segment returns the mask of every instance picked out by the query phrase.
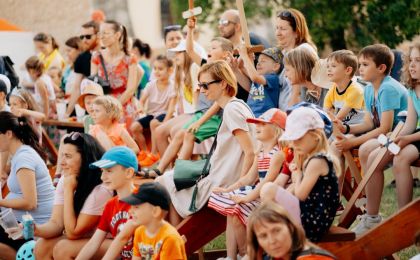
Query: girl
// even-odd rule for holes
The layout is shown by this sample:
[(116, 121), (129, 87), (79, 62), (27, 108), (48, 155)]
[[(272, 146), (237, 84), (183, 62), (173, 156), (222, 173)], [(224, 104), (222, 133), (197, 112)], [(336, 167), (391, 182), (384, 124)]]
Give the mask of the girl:
[[(214, 209), (223, 215), (227, 216), (227, 222), (226, 235), (227, 239), (226, 243), (228, 255), (228, 259), (236, 259), (236, 249), (238, 246), (240, 255), (244, 255), (246, 250), (246, 245), (245, 240), (246, 234), (245, 225), (250, 214), (259, 204), (259, 193), (263, 184), (274, 180), (278, 174), (285, 158), (283, 153), (279, 152), (277, 141), (281, 135), (285, 126), (286, 118), (286, 114), (280, 110), (273, 108), (264, 113), (257, 119), (248, 117), (247, 122), (256, 124), (256, 137), (259, 142), (258, 155), (255, 157), (253, 165), (248, 173), (233, 184), (226, 188), (220, 187), (215, 188), (211, 194), (208, 206)], [(281, 174), (287, 180), (289, 176)], [(255, 187), (256, 180), (260, 181)], [(279, 153), (279, 157), (274, 156)]]
[[(401, 208), (407, 204), (412, 200), (413, 192), (413, 177), (410, 171), (410, 165), (419, 158), (420, 146), (420, 136), (419, 132), (420, 122), (420, 101), (418, 97), (420, 96), (420, 41), (410, 47), (404, 66), (403, 74), (406, 85), (408, 89), (408, 109), (406, 122), (398, 137), (393, 141), (401, 147), (400, 152), (395, 156), (388, 152), (386, 154), (377, 168), (374, 174), (375, 181), (370, 180), (367, 185), (367, 214), (363, 215), (360, 222), (353, 230), (357, 235), (365, 232), (381, 222), (382, 218), (379, 214), (379, 209), (384, 181), (384, 171), (392, 159), (394, 168), (393, 172), (396, 182), (398, 207)], [(370, 166), (371, 158), (376, 158), (381, 147), (378, 147), (369, 154), (369, 160), (365, 163)], [(368, 142), (373, 143), (377, 143), (376, 139)]]
[(325, 96), (328, 90), (320, 87), (313, 83), (311, 77), (312, 72), (315, 67), (319, 66), (319, 59), (315, 53), (303, 47), (298, 47), (286, 53), (285, 58), (284, 56), (285, 75), (288, 79), (293, 87), (289, 103), (290, 106), (303, 101), (316, 104), (322, 107), (323, 105)]
[(130, 129), (137, 143), (142, 151), (147, 151), (147, 146), (145, 138), (143, 134), (143, 129), (150, 128), (152, 143), (151, 154), (144, 153), (140, 154), (139, 161), (142, 166), (154, 164), (158, 159), (155, 136), (155, 129), (161, 122), (165, 122), (172, 118), (175, 110), (176, 100), (176, 94), (173, 83), (169, 78), (172, 70), (172, 61), (166, 57), (161, 55), (156, 58), (154, 65), (154, 74), (156, 79), (148, 83), (141, 96), (138, 113), (144, 113), (143, 117), (142, 117), (132, 124)]
[[(53, 199), (54, 189), (49, 172), (44, 160), (46, 156), (39, 144), (37, 135), (24, 117), (17, 117), (11, 113), (6, 111), (0, 112), (0, 153), (8, 153), (11, 157), (11, 169), (7, 181), (7, 185), (10, 192), (4, 199), (0, 199), (0, 207), (12, 208), (17, 220), (21, 220), (22, 216), (27, 212), (33, 216), (35, 222), (41, 224), (47, 222), (51, 214), (53, 203)], [(4, 230), (0, 228), (0, 259), (14, 259), (16, 252), (22, 244), (27, 242), (23, 239), (14, 240), (10, 239)]]
[(76, 74), (74, 70), (74, 64), (76, 60), (81, 53), (83, 49), (82, 48), (82, 40), (78, 37), (75, 36), (70, 38), (66, 40), (65, 45), (65, 49), (67, 65), (64, 70), (63, 75), (62, 82), (62, 86), (61, 86), (64, 91), (65, 95), (65, 97), (69, 97), (71, 95), (73, 86), (74, 86), (76, 79)]
[(38, 57), (44, 65), (44, 72), (48, 71), (50, 67), (56, 67), (61, 70), (65, 68), (65, 62), (62, 56), (59, 51), (59, 47), (57, 43), (54, 38), (50, 35), (45, 33), (38, 33), (33, 39), (35, 47), (39, 52)]
[(137, 154), (139, 153), (139, 148), (126, 129), (124, 124), (118, 123), (120, 119), (122, 114), (122, 110), (121, 103), (117, 99), (110, 96), (99, 96), (94, 100), (92, 110), (92, 118), (95, 124), (90, 126), (89, 134), (96, 138), (103, 147), (107, 150), (115, 146), (127, 146), (131, 149)]
[[(301, 259), (300, 257), (305, 256), (311, 259), (319, 259), (332, 260), (337, 259), (327, 251), (317, 248), (306, 239), (304, 231), (290, 216), (284, 208), (273, 202), (266, 202), (254, 210), (249, 219), (247, 227), (247, 241), (248, 255), (246, 259), (262, 260), (263, 259), (277, 259), (290, 260)], [(310, 258), (310, 255), (315, 255), (321, 258)], [(266, 257), (263, 256), (265, 252)]]
[(294, 110), (288, 115), (286, 123), (286, 129), (280, 140), (290, 141), (294, 152), (294, 164), (288, 165), (292, 172), (292, 183), (286, 190), (272, 183), (268, 183), (263, 186), (261, 190), (261, 196), (262, 200), (274, 200), (285, 208), (289, 212), (296, 222), (301, 222), (309, 239), (314, 242), (318, 241), (329, 229), (335, 216), (339, 201), (338, 186), (336, 174), (337, 168), (328, 154), (328, 142), (324, 130), (324, 123), (320, 116), (314, 109), (306, 107), (299, 107)]
[[(91, 75), (95, 75), (97, 74), (104, 79), (108, 78), (111, 86), (110, 93), (113, 96), (118, 99), (123, 106), (124, 117), (126, 125), (130, 126), (136, 110), (135, 100), (134, 95), (140, 80), (144, 73), (142, 69), (137, 64), (135, 57), (129, 54), (128, 38), (126, 28), (122, 25), (114, 21), (106, 21), (100, 25), (99, 36), (100, 41), (104, 49), (93, 53), (91, 60)], [(107, 76), (101, 62), (101, 55), (102, 57), (106, 68)]]
[(151, 73), (150, 60), (152, 53), (150, 46), (147, 43), (143, 42), (139, 39), (134, 39), (131, 52), (136, 58), (138, 60), (138, 64), (141, 66), (144, 71), (144, 74), (141, 80), (137, 90), (137, 94), (136, 97), (139, 98), (141, 94), (141, 92), (149, 81), (150, 75)]
[[(68, 254), (67, 252), (72, 250), (77, 253), (87, 240), (82, 238), (87, 237), (95, 228), (98, 223), (103, 210), (104, 206), (108, 199), (112, 198), (112, 192), (105, 188), (101, 183), (101, 171), (98, 169), (91, 169), (89, 165), (99, 159), (105, 151), (94, 138), (88, 135), (75, 132), (64, 137), (59, 150), (61, 152), (59, 160), (60, 167), (63, 174), (58, 183), (54, 196), (50, 196), (54, 201), (53, 211), (50, 219), (45, 224), (36, 221), (34, 235), (41, 238), (37, 241), (34, 252), (37, 259), (61, 259)], [(65, 248), (59, 245), (68, 244)]]
[[(243, 102), (235, 98), (237, 87), (236, 79), (229, 65), (224, 61), (215, 61), (215, 62), (204, 65), (198, 74), (200, 90), (209, 100), (214, 101), (224, 110), (223, 119), (216, 138), (217, 146), (210, 160), (211, 165), (209, 175), (198, 182), (198, 193), (195, 205), (198, 210), (205, 206), (214, 187), (227, 187), (236, 181), (239, 177), (244, 175), (251, 167), (255, 157), (253, 140), (254, 128), (246, 123), (247, 118), (254, 117), (248, 106)], [(176, 225), (180, 222), (180, 217), (185, 217), (195, 212), (196, 210), (191, 211), (189, 205), (186, 201), (191, 201), (192, 195), (194, 191), (194, 187), (186, 189), (180, 191), (176, 191), (173, 178), (173, 172), (168, 171), (156, 180), (160, 182), (167, 188), (171, 196), (173, 206), (169, 212), (169, 217), (171, 224)]]
[(46, 74), (44, 74), (44, 66), (37, 56), (31, 56), (25, 63), (26, 68), (31, 78), (34, 83), (34, 98), (37, 103), (41, 105), (42, 111), (48, 118), (52, 117), (53, 113), (55, 110), (55, 98), (56, 98), (52, 81), (50, 77)]

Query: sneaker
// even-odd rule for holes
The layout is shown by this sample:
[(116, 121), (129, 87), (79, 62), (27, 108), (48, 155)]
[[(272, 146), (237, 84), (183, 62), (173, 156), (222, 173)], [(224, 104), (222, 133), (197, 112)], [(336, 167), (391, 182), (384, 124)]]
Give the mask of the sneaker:
[(340, 216), (343, 212), (344, 211), (344, 207), (341, 201), (340, 202), (340, 203), (338, 207), (336, 212), (336, 216)]
[(137, 158), (139, 162), (145, 159), (146, 159), (148, 153), (145, 151), (140, 151), (137, 157)]
[(147, 167), (152, 165), (156, 163), (160, 158), (160, 157), (157, 153), (156, 155), (154, 154), (149, 153), (144, 160), (142, 160), (138, 163), (143, 167)]
[(366, 214), (362, 215), (357, 218), (361, 220), (360, 221), (352, 230), (356, 235), (361, 235), (371, 229), (377, 225), (382, 222), (382, 217), (379, 215), (373, 217)]

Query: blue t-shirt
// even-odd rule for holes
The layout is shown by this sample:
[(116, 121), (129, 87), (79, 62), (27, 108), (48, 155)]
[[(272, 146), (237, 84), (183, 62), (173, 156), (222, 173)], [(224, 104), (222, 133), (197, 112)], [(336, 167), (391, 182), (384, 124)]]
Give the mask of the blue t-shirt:
[(279, 94), (280, 90), (279, 81), (279, 76), (276, 74), (267, 74), (263, 76), (266, 80), (266, 85), (258, 84), (253, 82), (250, 89), (248, 98), (247, 103), (256, 117), (258, 117), (266, 111), (272, 108), (277, 108), (279, 101)]
[(420, 127), (420, 99), (418, 98), (414, 89), (410, 89), (409, 91), (408, 89), (408, 94), (412, 101), (414, 107), (417, 114), (417, 122), (416, 129), (419, 129)]
[[(379, 121), (380, 121), (382, 112), (394, 110), (394, 116), (393, 127), (395, 127), (398, 122), (397, 116), (400, 111), (407, 110), (407, 92), (406, 88), (397, 81), (390, 76), (386, 76), (383, 80), (378, 91), (377, 97), (375, 99), (374, 92), (374, 86), (370, 83), (365, 87), (364, 96), (366, 109), (370, 114), (373, 120), (374, 119), (374, 115), (372, 111), (373, 105), (374, 103), (377, 112)], [(376, 128), (380, 125), (375, 125)]]
[[(25, 145), (21, 145), (11, 159), (11, 171), (7, 181), (7, 185), (10, 191), (6, 198), (7, 199), (11, 199), (22, 198), (23, 196), (17, 177), (17, 172), (21, 169), (29, 169), (35, 173), (36, 188), (37, 196), (37, 205), (35, 209), (31, 211), (27, 211), (33, 216), (35, 222), (39, 224), (47, 222), (51, 216), (54, 199), (54, 188), (47, 166), (37, 152), (32, 147)], [(21, 221), (22, 216), (27, 212), (24, 210), (14, 210), (13, 211), (18, 221)]]
[(280, 88), (279, 95), (278, 108), (283, 111), (286, 111), (288, 107), (289, 99), (290, 101), (291, 89), (291, 84), (290, 82), (285, 75), (285, 70), (283, 69), (281, 73), (279, 75), (279, 82)]

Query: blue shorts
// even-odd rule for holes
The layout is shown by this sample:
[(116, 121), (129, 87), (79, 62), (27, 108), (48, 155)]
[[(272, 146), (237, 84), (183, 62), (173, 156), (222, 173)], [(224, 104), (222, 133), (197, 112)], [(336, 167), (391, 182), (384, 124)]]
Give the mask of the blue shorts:
[(144, 128), (150, 128), (150, 122), (154, 119), (159, 120), (157, 121), (162, 122), (164, 119), (166, 115), (167, 114), (163, 114), (156, 116), (156, 117), (152, 115), (146, 115), (146, 116), (139, 119), (136, 121)]

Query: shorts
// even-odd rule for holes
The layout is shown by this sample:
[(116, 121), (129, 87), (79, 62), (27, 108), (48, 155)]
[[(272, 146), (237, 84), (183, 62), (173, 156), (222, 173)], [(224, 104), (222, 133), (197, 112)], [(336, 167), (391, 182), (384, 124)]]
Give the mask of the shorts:
[[(420, 141), (416, 141), (412, 143), (411, 144), (415, 146), (419, 154), (420, 154)], [(418, 129), (412, 134), (419, 132), (420, 132), (420, 129)]]
[(167, 114), (161, 114), (157, 116), (149, 115), (147, 115), (137, 120), (138, 123), (144, 128), (150, 128), (150, 122), (154, 119), (159, 120), (157, 121), (162, 122), (164, 119), (166, 115)]
[(11, 247), (15, 250), (18, 251), (21, 246), (29, 240), (21, 239), (14, 240), (8, 237), (8, 234), (6, 233), (2, 227), (0, 227), (0, 243), (6, 244), (7, 245)]
[[(194, 133), (195, 138), (197, 143), (201, 143), (203, 141), (208, 138), (216, 135), (220, 124), (221, 120), (220, 116), (216, 115), (214, 115), (208, 120), (199, 127), (198, 131)], [(192, 124), (199, 120), (204, 114), (203, 112), (196, 112), (190, 120), (183, 127), (183, 129), (186, 129)]]

